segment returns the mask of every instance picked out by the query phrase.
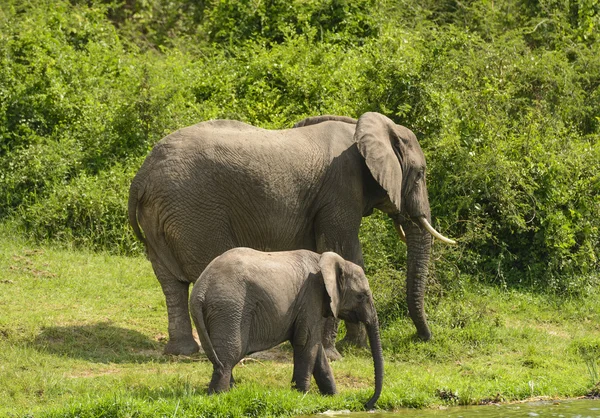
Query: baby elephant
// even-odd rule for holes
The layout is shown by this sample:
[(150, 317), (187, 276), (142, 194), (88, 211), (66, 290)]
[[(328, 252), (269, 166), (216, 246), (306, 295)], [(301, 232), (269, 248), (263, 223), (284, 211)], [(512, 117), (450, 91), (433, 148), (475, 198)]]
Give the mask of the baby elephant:
[(366, 326), (373, 356), (375, 373), (375, 393), (365, 406), (371, 410), (380, 395), (383, 381), (383, 360), (377, 316), (368, 282), (361, 268), (332, 252), (320, 254), (305, 250), (266, 253), (247, 248), (235, 248), (212, 260), (195, 284), (190, 296), (190, 307), (203, 349), (214, 366), (208, 393), (228, 390), (233, 383), (232, 368), (246, 355), (271, 348), (285, 341), (291, 341), (294, 363), (292, 385), (300, 391), (308, 392), (312, 373), (322, 394), (336, 394), (335, 381), (322, 345), (323, 328), (327, 317), (332, 316), (354, 323), (363, 322)]

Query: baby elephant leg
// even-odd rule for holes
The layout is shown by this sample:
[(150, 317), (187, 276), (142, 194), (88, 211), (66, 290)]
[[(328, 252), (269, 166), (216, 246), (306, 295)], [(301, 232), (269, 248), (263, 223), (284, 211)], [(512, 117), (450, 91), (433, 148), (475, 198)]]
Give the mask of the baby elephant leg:
[(323, 394), (330, 395), (337, 393), (336, 386), (332, 370), (329, 363), (324, 349), (322, 345), (319, 345), (315, 364), (314, 368), (313, 375), (321, 393)]

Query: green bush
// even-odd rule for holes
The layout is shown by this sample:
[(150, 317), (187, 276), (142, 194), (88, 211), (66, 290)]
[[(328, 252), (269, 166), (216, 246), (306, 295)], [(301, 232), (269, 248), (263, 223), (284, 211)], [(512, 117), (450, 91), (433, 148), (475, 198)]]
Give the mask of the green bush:
[(19, 214), (23, 225), (30, 235), (37, 240), (58, 242), (68, 246), (79, 247), (83, 246), (96, 250), (106, 250), (113, 253), (136, 254), (143, 254), (142, 244), (137, 241), (128, 225), (127, 210), (127, 200), (130, 181), (133, 176), (131, 169), (125, 169), (118, 164), (94, 177), (83, 173), (62, 187), (55, 187), (47, 197), (39, 199), (30, 205), (22, 208)]
[[(504, 286), (524, 286), (559, 292), (579, 293), (600, 283), (600, 42), (600, 1), (588, 0), (570, 2), (498, 0), (392, 2), (367, 0), (232, 2), (74, 0), (23, 2), (7, 0), (0, 7), (0, 220), (16, 222), (31, 236), (130, 254), (141, 251), (127, 227), (125, 204), (129, 181), (154, 143), (174, 129), (212, 118), (236, 118), (266, 128), (283, 128), (308, 115), (331, 113), (357, 117), (367, 111), (377, 111), (414, 130), (427, 156), (430, 198), (435, 227), (460, 240), (457, 247), (434, 245), (429, 300), (468, 277)], [(403, 314), (404, 249), (387, 218), (379, 213), (364, 220), (361, 234), (368, 273), (372, 276), (379, 310), (390, 318)]]

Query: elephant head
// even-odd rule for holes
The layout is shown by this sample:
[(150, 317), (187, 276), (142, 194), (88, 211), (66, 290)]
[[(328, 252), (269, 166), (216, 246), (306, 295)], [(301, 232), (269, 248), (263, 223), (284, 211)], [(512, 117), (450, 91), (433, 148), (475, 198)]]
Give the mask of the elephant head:
[(424, 296), (427, 276), (432, 235), (446, 243), (455, 243), (438, 233), (430, 224), (430, 209), (426, 184), (426, 164), (424, 155), (414, 133), (402, 126), (396, 124), (388, 118), (378, 113), (365, 113), (358, 121), (354, 138), (360, 152), (364, 158), (367, 166), (373, 177), (386, 192), (391, 204), (384, 209), (391, 217), (400, 236), (407, 244), (407, 301), (410, 315), (417, 329), (418, 335), (424, 340), (429, 340), (431, 336), (424, 310)]
[(366, 409), (372, 409), (381, 394), (384, 373), (382, 348), (380, 339), (378, 319), (368, 281), (361, 267), (344, 259), (334, 252), (325, 252), (321, 257), (319, 264), (329, 299), (329, 308), (333, 316), (351, 323), (361, 322), (365, 324), (373, 358), (375, 375), (375, 392), (366, 405)]

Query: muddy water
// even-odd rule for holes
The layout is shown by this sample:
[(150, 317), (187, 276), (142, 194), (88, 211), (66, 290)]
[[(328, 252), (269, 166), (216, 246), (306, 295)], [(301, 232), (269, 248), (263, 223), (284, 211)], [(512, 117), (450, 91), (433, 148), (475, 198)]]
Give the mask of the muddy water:
[(576, 418), (600, 418), (600, 400), (571, 400), (559, 402), (545, 401), (504, 405), (498, 406), (494, 405), (463, 407), (451, 407), (444, 409), (429, 410), (409, 409), (392, 412), (361, 413), (338, 411), (331, 411), (315, 416), (326, 418), (330, 417), (341, 418), (393, 418), (432, 417), (439, 418), (443, 417), (462, 418), (494, 418), (539, 417)]

